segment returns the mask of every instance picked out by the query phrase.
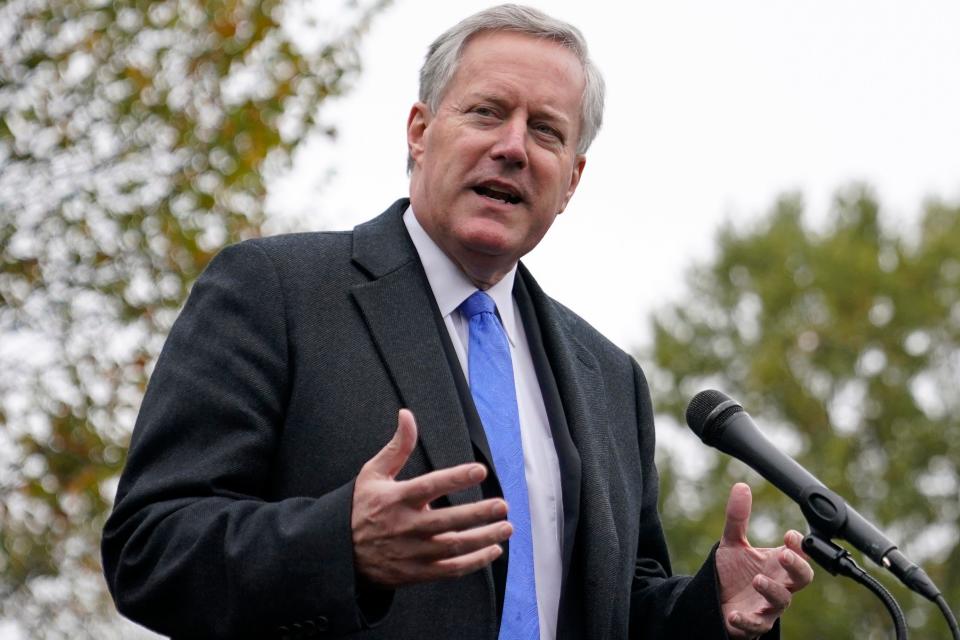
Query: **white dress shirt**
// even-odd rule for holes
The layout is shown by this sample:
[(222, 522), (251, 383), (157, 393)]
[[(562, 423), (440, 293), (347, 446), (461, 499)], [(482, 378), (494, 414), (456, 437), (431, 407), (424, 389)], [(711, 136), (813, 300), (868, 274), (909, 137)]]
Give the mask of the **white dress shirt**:
[[(485, 291), (496, 303), (499, 315), (510, 344), (524, 456), (524, 468), (529, 497), (534, 554), (534, 566), (541, 640), (555, 640), (562, 576), (563, 512), (559, 462), (525, 331), (512, 292), (516, 271), (516, 266), (497, 283)], [(469, 342), (469, 322), (457, 309), (477, 288), (429, 236), (420, 224), (410, 206), (402, 217), (416, 249), (465, 376), (469, 380), (467, 353)]]

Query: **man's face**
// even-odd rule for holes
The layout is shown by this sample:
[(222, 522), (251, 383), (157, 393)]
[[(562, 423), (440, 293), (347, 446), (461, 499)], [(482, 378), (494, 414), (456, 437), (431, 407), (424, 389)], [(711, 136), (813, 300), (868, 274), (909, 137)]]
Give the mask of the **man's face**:
[(414, 166), (411, 178), (411, 201), (419, 222), (438, 245), (477, 285), (492, 285), (539, 242), (574, 193), (586, 160), (575, 152), (580, 132), (581, 100), (585, 82), (581, 64), (570, 50), (554, 42), (507, 31), (476, 34), (466, 45), (457, 70), (435, 115), (422, 102), (413, 106), (408, 122), (408, 143)]

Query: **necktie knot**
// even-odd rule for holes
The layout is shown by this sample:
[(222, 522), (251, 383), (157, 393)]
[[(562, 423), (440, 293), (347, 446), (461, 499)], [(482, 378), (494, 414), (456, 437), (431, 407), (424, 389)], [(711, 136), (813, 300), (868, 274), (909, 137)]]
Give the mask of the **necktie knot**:
[(482, 313), (494, 313), (496, 309), (496, 305), (492, 298), (486, 293), (478, 290), (469, 296), (460, 306), (461, 311), (468, 319)]

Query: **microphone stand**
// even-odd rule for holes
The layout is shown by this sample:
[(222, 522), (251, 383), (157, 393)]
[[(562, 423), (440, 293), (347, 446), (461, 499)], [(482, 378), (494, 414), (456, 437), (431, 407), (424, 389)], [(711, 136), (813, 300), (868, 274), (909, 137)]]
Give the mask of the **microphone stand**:
[(851, 579), (866, 587), (882, 601), (893, 619), (897, 640), (906, 640), (907, 636), (906, 622), (901, 608), (890, 592), (879, 582), (860, 567), (846, 550), (832, 542), (829, 538), (819, 534), (815, 529), (803, 539), (802, 548), (806, 554), (833, 575), (842, 575)]
[[(832, 542), (832, 538), (837, 537), (847, 522), (847, 507), (842, 498), (822, 485), (815, 485), (805, 489), (799, 501), (803, 513), (811, 527), (811, 533), (803, 540), (803, 548), (815, 561), (834, 575), (844, 575), (867, 587), (882, 600), (893, 618), (899, 640), (906, 637), (905, 621), (902, 611), (891, 594), (878, 582), (857, 565), (848, 552)], [(899, 578), (904, 585), (937, 605), (947, 622), (954, 640), (960, 640), (960, 628), (954, 615), (940, 591), (921, 568), (912, 563), (894, 546), (886, 551), (879, 548), (870, 549), (875, 553), (868, 555)]]

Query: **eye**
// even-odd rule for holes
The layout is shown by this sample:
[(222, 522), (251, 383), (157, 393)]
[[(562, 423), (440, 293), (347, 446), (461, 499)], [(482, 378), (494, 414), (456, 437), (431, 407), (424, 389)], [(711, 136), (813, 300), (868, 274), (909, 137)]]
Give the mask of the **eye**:
[(555, 128), (545, 123), (538, 123), (533, 125), (532, 129), (536, 132), (538, 136), (558, 142), (563, 142), (563, 135)]
[(482, 117), (496, 117), (497, 114), (495, 110), (491, 107), (483, 105), (479, 105), (470, 109), (470, 113)]

